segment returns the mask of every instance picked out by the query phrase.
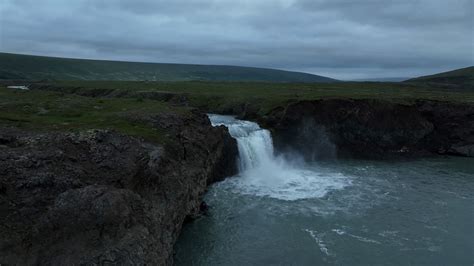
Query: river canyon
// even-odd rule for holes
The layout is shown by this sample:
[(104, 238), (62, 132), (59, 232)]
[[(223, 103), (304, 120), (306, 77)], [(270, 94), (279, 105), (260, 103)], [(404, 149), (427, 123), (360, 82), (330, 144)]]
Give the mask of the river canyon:
[(239, 173), (221, 182), (211, 186), (204, 199), (210, 207), (208, 214), (185, 226), (175, 248), (175, 264), (180, 265), (311, 265), (319, 264), (354, 265), (468, 265), (473, 263), (471, 253), (474, 248), (471, 238), (473, 231), (474, 182), (472, 175), (474, 168), (470, 158), (452, 157), (437, 157), (410, 159), (377, 160), (336, 159), (330, 149), (322, 150), (318, 160), (307, 161), (296, 153), (285, 154), (274, 151), (271, 133), (254, 122), (239, 120), (231, 116), (209, 115), (213, 126), (227, 125), (231, 135), (237, 140), (239, 155), (238, 161)]

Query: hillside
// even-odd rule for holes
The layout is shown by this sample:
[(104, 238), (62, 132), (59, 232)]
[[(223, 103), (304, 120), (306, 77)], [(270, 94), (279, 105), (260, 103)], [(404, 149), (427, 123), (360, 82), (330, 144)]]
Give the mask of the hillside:
[(0, 53), (0, 79), (24, 79), (37, 80), (41, 79), (56, 80), (110, 80), (133, 81), (188, 81), (192, 80), (209, 81), (256, 81), (279, 82), (334, 82), (336, 80), (325, 77), (304, 73), (261, 68), (230, 66), (206, 65), (146, 63), (96, 60), (74, 59)]
[(465, 88), (474, 89), (474, 66), (464, 68), (432, 75), (424, 76), (407, 80), (406, 82), (435, 84), (445, 86), (452, 86)]

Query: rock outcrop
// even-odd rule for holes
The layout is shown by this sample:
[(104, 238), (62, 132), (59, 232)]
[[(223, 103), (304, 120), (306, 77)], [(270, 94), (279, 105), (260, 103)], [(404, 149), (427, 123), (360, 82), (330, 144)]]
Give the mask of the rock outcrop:
[(209, 184), (235, 173), (237, 150), (235, 141), (224, 127), (212, 127), (207, 117), (197, 113), (190, 115), (165, 114), (149, 118), (150, 123), (169, 132), (169, 140), (162, 144), (147, 143), (141, 139), (103, 130), (92, 130), (73, 133), (57, 132), (36, 133), (14, 128), (0, 128), (0, 264), (10, 265), (19, 264), (23, 265), (44, 264), (64, 265), (79, 264), (133, 264), (166, 265), (172, 263), (172, 248), (185, 219), (198, 215), (201, 204), (201, 197)]
[(412, 104), (401, 104), (379, 100), (363, 100), (325, 99), (327, 100), (302, 101), (291, 103), (284, 107), (279, 107), (273, 110), (266, 116), (259, 119), (264, 126), (271, 129), (274, 137), (275, 145), (279, 150), (293, 149), (303, 153), (308, 160), (317, 157), (349, 156), (354, 157), (377, 158), (392, 157), (398, 155), (402, 156), (436, 154), (449, 154), (465, 156), (474, 156), (474, 105), (468, 104), (428, 101), (418, 101)]

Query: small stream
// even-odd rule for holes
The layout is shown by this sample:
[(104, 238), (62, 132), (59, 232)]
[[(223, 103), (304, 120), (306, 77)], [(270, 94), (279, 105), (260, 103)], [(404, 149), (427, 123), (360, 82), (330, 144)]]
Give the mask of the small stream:
[(237, 139), (239, 151), (239, 174), (212, 186), (204, 199), (211, 207), (209, 215), (185, 226), (175, 248), (175, 264), (180, 265), (396, 265), (474, 265), (474, 164), (473, 158), (457, 158), (453, 157), (404, 161), (337, 160), (307, 164), (298, 159), (298, 155), (275, 156), (270, 133), (252, 122), (239, 120), (229, 116), (209, 115), (213, 125), (226, 125), (233, 137)]

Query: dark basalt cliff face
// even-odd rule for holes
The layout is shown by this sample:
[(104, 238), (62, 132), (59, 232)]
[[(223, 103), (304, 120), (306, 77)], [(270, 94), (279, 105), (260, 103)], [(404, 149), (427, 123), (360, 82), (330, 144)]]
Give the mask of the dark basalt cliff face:
[(346, 156), (368, 158), (381, 158), (397, 156), (440, 154), (449, 154), (474, 157), (474, 105), (427, 101), (418, 101), (414, 104), (407, 105), (378, 100), (348, 100), (326, 99), (328, 100), (302, 101), (289, 104), (285, 107), (280, 107), (273, 110), (266, 116), (259, 119), (264, 126), (272, 130), (276, 148), (280, 150), (295, 150), (302, 153), (309, 160), (321, 157)]
[(213, 128), (205, 115), (195, 113), (188, 118), (170, 114), (151, 118), (150, 122), (171, 132), (174, 140), (162, 145), (150, 144), (139, 139), (112, 132), (95, 130), (76, 133), (33, 133), (13, 128), (0, 128), (0, 264), (13, 265), (53, 264), (57, 265), (86, 264), (135, 264), (164, 265), (172, 263), (172, 247), (186, 218), (198, 216), (202, 196), (208, 184), (236, 173), (237, 148), (235, 141), (224, 127)]

